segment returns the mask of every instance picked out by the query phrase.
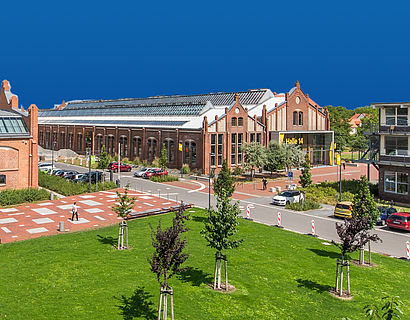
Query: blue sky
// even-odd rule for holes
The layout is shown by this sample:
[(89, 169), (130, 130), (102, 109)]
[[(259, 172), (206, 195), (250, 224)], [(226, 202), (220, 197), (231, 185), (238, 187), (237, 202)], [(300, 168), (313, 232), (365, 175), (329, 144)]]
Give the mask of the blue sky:
[(20, 103), (27, 107), (34, 102), (39, 108), (48, 108), (64, 100), (93, 98), (97, 99), (137, 97), (165, 94), (190, 94), (223, 91), (237, 91), (255, 88), (269, 88), (277, 92), (288, 91), (299, 79), (302, 89), (321, 105), (341, 105), (351, 108), (379, 101), (410, 101), (410, 27), (407, 16), (410, 6), (404, 1), (250, 1), (246, 2), (230, 1), (74, 1), (8, 1), (2, 4), (0, 60), (0, 78), (11, 82), (13, 92), (19, 95)]

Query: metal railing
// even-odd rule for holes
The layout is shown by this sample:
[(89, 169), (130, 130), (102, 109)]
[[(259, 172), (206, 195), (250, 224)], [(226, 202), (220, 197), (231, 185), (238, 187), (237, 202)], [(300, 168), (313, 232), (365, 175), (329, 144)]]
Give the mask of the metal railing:
[(406, 124), (407, 125), (394, 125), (388, 124), (384, 122), (385, 123), (367, 124), (363, 124), (363, 133), (366, 134), (371, 134), (388, 133), (393, 134), (391, 133), (400, 134), (410, 134), (410, 126)]

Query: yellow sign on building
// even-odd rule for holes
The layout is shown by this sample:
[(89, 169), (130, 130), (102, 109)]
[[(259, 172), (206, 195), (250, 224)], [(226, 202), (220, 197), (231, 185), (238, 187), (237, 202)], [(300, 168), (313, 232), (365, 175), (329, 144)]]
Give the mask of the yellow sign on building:
[(183, 150), (182, 143), (179, 143), (179, 151), (182, 151)]

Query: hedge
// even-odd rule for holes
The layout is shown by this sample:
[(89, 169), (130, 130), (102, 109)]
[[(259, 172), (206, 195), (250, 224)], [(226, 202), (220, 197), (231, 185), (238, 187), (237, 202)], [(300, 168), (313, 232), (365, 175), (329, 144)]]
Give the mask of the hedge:
[(286, 204), (286, 208), (297, 211), (305, 211), (309, 210), (318, 209), (321, 207), (319, 203), (316, 202), (309, 199), (307, 199), (307, 200), (299, 202), (292, 203)]
[[(40, 186), (65, 196), (69, 196), (87, 193), (89, 192), (89, 183), (75, 183), (58, 176), (51, 176), (43, 172), (39, 172), (38, 182)], [(98, 190), (101, 191), (113, 189), (117, 188), (116, 183), (108, 181), (110, 182), (98, 183)], [(96, 191), (96, 185), (92, 183), (91, 191)]]
[(50, 194), (47, 190), (41, 189), (27, 188), (29, 189), (5, 190), (0, 192), (0, 205), (3, 206), (13, 205), (50, 199)]
[(150, 177), (150, 180), (154, 182), (168, 182), (177, 181), (179, 180), (178, 177), (167, 175), (163, 175), (165, 176), (154, 176)]

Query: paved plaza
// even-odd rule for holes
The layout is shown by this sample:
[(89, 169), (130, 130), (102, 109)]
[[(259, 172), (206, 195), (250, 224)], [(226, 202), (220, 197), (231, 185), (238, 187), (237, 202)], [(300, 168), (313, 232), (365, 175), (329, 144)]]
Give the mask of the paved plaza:
[[(65, 232), (70, 232), (110, 225), (114, 224), (121, 220), (111, 208), (116, 203), (117, 197), (115, 191), (102, 191), (89, 194), (67, 197), (58, 200), (34, 203), (10, 208), (0, 208), (0, 237), (1, 243), (5, 243), (62, 233), (58, 231), (60, 222), (64, 222)], [(175, 205), (175, 201), (157, 197), (144, 192), (138, 192), (130, 190), (129, 195), (136, 198), (135, 206), (133, 212), (143, 212), (158, 208), (169, 207)], [(71, 217), (72, 213), (71, 209), (75, 200), (77, 202), (79, 217), (79, 221), (71, 221)]]

